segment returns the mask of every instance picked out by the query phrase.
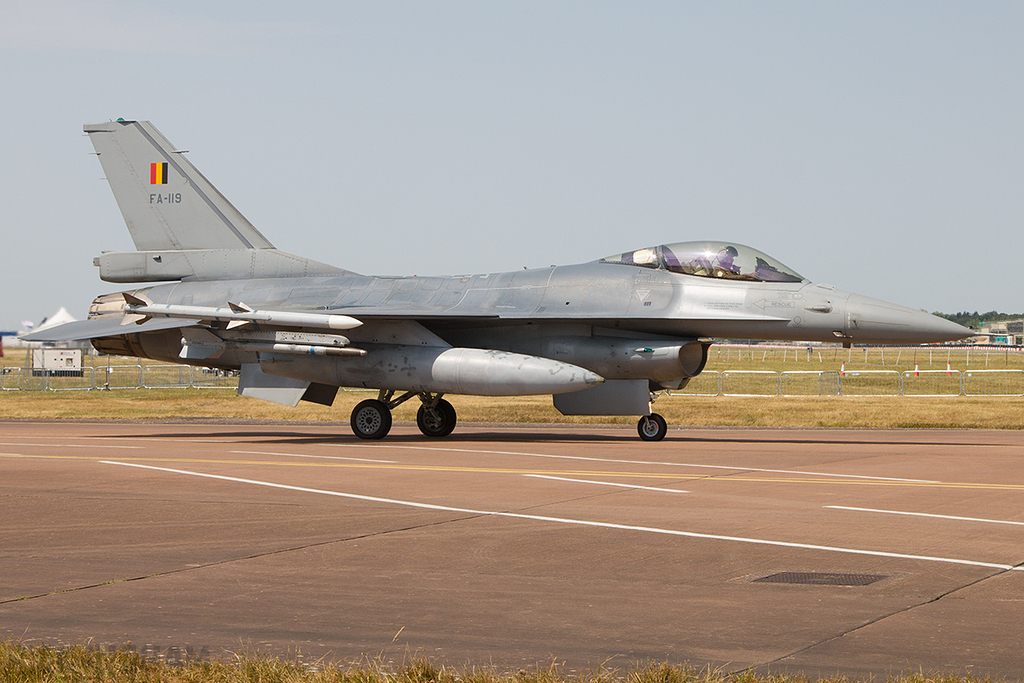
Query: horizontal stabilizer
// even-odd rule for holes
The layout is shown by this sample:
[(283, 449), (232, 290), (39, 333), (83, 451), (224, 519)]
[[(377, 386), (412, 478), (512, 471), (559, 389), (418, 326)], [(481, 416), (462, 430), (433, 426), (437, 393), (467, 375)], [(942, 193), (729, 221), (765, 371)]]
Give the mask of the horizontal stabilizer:
[(100, 278), (104, 281), (114, 283), (163, 282), (185, 279), (202, 280), (225, 279), (300, 277), (354, 275), (349, 271), (275, 249), (190, 249), (192, 250), (110, 251), (104, 252), (93, 260), (100, 270)]
[(129, 334), (187, 327), (198, 324), (200, 319), (151, 319), (140, 324), (125, 326), (123, 317), (105, 316), (68, 323), (25, 335), (19, 338), (25, 341), (53, 342), (78, 341)]

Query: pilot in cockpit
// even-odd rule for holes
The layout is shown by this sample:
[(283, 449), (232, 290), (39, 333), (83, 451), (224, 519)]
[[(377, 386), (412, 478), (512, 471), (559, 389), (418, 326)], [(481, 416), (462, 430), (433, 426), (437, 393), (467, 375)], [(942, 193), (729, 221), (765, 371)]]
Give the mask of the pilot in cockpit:
[[(740, 267), (735, 264), (734, 260), (738, 253), (737, 249), (732, 246), (726, 246), (718, 252), (715, 260), (714, 267), (726, 273), (740, 274)], [(725, 273), (716, 273), (717, 275), (721, 276)]]
[(707, 277), (726, 277), (740, 274), (740, 267), (733, 262), (738, 255), (738, 250), (732, 246), (724, 246), (713, 258), (709, 253), (699, 256), (690, 262), (691, 274)]

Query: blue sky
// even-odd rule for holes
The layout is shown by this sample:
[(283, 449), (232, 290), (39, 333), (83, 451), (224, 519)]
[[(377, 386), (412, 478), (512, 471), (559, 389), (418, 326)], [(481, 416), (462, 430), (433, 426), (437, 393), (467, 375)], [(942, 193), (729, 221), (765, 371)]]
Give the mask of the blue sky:
[(4, 238), (2, 330), (66, 307), (81, 318), (95, 294), (121, 289), (100, 281), (91, 259), (103, 250), (133, 247), (81, 125), (119, 117), (151, 120), (279, 248), (367, 274), (442, 274), (488, 272), (581, 262), (643, 246), (700, 239), (732, 240), (763, 250), (813, 280), (925, 310), (1023, 310), (1024, 122), (1024, 4), (1013, 2), (358, 2), (306, 3), (83, 0), (0, 1), (0, 83), (2, 87), (0, 217)]

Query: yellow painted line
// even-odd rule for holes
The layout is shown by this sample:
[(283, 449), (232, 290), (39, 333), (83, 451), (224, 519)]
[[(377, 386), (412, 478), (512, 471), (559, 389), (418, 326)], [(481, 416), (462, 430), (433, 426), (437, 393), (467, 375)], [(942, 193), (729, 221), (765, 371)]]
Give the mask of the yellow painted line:
[[(1024, 491), (1024, 484), (1004, 484), (961, 482), (917, 482), (882, 480), (846, 479), (839, 475), (834, 478), (825, 477), (812, 479), (777, 477), (758, 477), (740, 474), (722, 475), (689, 475), (676, 472), (666, 473), (579, 470), (502, 468), (338, 462), (277, 461), (214, 459), (199, 459), (175, 457), (132, 457), (132, 462), (171, 463), (186, 463), (237, 466), (264, 466), (310, 468), (331, 468), (488, 474), (590, 476), (641, 479), (659, 479), (681, 481), (714, 481), (730, 483), (803, 484), (820, 485), (824, 484), (924, 488)], [(0, 453), (0, 458), (98, 461), (102, 456), (38, 455)]]
[[(330, 468), (473, 473), (492, 474), (558, 474), (615, 477), (650, 478), (685, 480), (708, 478), (697, 475), (688, 475), (677, 473), (636, 473), (616, 471), (564, 470), (472, 467), (420, 465), (384, 464), (364, 462), (327, 462), (252, 460), (246, 459), (210, 459), (167, 457), (134, 457), (127, 459), (133, 462), (174, 463), (193, 463), (197, 464), (265, 466), (311, 468)], [(99, 461), (105, 456), (34, 455), (7, 453), (0, 453), (0, 458)]]

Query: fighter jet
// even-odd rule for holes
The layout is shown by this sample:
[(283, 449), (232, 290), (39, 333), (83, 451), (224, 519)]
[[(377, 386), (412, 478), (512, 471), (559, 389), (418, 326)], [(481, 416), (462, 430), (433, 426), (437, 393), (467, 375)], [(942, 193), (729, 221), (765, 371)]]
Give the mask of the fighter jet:
[(667, 422), (652, 410), (652, 401), (665, 390), (679, 390), (704, 369), (713, 337), (874, 344), (913, 344), (954, 340), (971, 335), (967, 328), (913, 309), (812, 283), (788, 266), (751, 247), (727, 241), (688, 241), (635, 249), (581, 264), (510, 272), (439, 277), (366, 276), (278, 250), (149, 122), (122, 120), (85, 125), (137, 250), (103, 252), (94, 261), (103, 282), (147, 285), (96, 297), (86, 320), (28, 335), (24, 339), (50, 341), (89, 340), (100, 352), (239, 371), (239, 394), (293, 406), (303, 400), (331, 406), (340, 386), (378, 390), (377, 398), (360, 402), (351, 413), (351, 430), (362, 439), (381, 439), (390, 431), (394, 407), (418, 398), (417, 427), (428, 437), (446, 437), (456, 427), (456, 411), (444, 395), (553, 395), (554, 406), (564, 415), (634, 415), (641, 440), (656, 441), (666, 436)]

